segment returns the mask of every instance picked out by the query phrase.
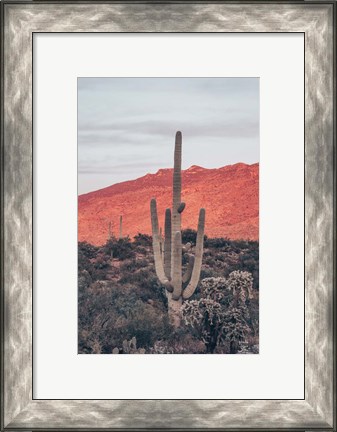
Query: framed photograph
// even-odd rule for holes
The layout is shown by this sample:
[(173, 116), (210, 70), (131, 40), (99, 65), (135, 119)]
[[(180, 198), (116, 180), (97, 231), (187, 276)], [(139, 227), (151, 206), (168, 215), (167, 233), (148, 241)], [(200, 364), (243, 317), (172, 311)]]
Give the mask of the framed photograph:
[(336, 1), (196, 2), (2, 1), (1, 6), (2, 51), (1, 120), (1, 212), (1, 299), (2, 309), (1, 430), (245, 430), (336, 430)]
[[(259, 329), (258, 309), (259, 287), (258, 245), (259, 185), (258, 142), (259, 78), (157, 78), (78, 78), (78, 352), (84, 354), (216, 354), (258, 353)], [(178, 131), (167, 140), (174, 124), (185, 131)], [(174, 168), (168, 168), (170, 155), (174, 161)], [(232, 113), (226, 122), (223, 118), (228, 112)]]

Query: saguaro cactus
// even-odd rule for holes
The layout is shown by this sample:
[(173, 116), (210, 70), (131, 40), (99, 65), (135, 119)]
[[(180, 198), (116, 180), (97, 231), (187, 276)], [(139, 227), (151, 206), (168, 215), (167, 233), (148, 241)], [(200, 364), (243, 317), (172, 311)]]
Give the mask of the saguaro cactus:
[(121, 214), (120, 218), (119, 229), (119, 239), (122, 239), (123, 237), (123, 218)]
[[(164, 253), (161, 254), (159, 226), (156, 200), (152, 199), (150, 204), (152, 228), (153, 246), (154, 257), (156, 273), (160, 281), (165, 287), (167, 291), (169, 313), (172, 324), (179, 327), (181, 319), (181, 308), (183, 300), (187, 299), (193, 295), (198, 284), (200, 276), (203, 252), (204, 231), (205, 221), (205, 209), (200, 209), (199, 216), (196, 246), (195, 256), (190, 254), (191, 244), (182, 245), (181, 224), (181, 214), (185, 207), (185, 203), (181, 202), (181, 165), (182, 143), (182, 133), (177, 131), (175, 139), (173, 182), (173, 197), (172, 210), (168, 208), (165, 212), (164, 247)], [(188, 266), (186, 272), (182, 275), (182, 254), (187, 254), (188, 260)]]

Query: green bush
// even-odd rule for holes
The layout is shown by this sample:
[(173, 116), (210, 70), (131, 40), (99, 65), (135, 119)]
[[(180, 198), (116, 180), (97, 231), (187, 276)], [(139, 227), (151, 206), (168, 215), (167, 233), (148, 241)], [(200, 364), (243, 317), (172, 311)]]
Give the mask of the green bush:
[(133, 245), (130, 240), (131, 239), (127, 238), (117, 239), (113, 238), (108, 240), (103, 249), (105, 254), (106, 254), (114, 258), (117, 258), (121, 260), (129, 259), (134, 258), (135, 254)]

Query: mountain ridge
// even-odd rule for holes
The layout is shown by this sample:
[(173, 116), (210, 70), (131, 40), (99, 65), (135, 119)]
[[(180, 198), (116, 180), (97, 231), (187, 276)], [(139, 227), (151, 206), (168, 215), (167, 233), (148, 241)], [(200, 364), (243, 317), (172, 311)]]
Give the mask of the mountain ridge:
[[(206, 220), (205, 233), (210, 237), (225, 237), (233, 239), (258, 240), (259, 230), (259, 163), (249, 165), (242, 162), (217, 168), (204, 168), (200, 166), (194, 165), (182, 171), (182, 201), (186, 202), (186, 208), (182, 215), (182, 229), (191, 228), (196, 230), (199, 210), (203, 206), (206, 210)], [(113, 234), (118, 237), (119, 227), (119, 216), (123, 215), (123, 233), (131, 238), (138, 233), (151, 234), (150, 212), (149, 208), (151, 198), (156, 198), (158, 209), (159, 223), (163, 228), (165, 208), (171, 207), (172, 195), (172, 168), (161, 168), (155, 173), (149, 173), (136, 179), (114, 184), (99, 190), (80, 195), (78, 199), (78, 239), (97, 245), (104, 244), (108, 237), (109, 225), (111, 221)]]

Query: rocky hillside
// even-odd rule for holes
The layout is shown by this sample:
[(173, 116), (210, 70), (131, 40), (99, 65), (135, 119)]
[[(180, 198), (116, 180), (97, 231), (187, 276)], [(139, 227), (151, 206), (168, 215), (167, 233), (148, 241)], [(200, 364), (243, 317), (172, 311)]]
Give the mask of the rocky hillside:
[[(210, 237), (220, 237), (236, 239), (258, 240), (259, 236), (259, 164), (250, 165), (240, 163), (216, 169), (207, 169), (197, 166), (193, 166), (182, 172), (182, 200), (187, 204), (182, 216), (182, 229), (191, 228), (196, 230), (199, 210), (203, 206), (206, 210), (206, 222), (205, 233)], [(155, 197), (157, 201), (160, 225), (163, 226), (165, 207), (171, 207), (172, 195), (172, 169), (160, 169), (156, 174), (148, 174), (135, 180), (119, 183), (97, 191), (82, 195), (78, 197), (78, 233), (79, 241), (86, 241), (95, 245), (100, 245), (105, 243), (108, 237), (110, 221), (113, 234), (118, 237), (119, 229), (119, 216), (123, 215), (123, 234), (132, 237), (138, 233), (151, 234), (150, 212), (149, 208), (151, 198)]]

